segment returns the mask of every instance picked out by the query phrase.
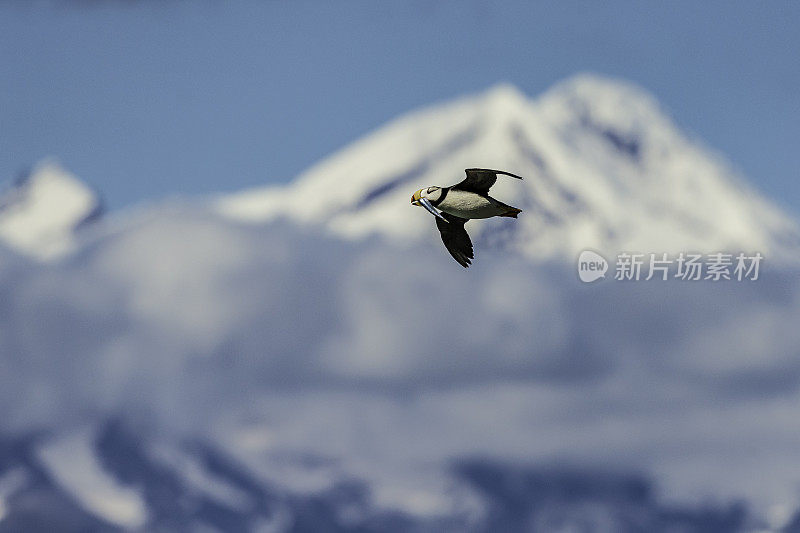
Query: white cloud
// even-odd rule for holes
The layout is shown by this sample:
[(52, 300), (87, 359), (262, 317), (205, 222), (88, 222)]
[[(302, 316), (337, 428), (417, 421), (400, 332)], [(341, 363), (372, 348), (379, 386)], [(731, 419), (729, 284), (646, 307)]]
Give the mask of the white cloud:
[[(800, 401), (796, 323), (800, 313), (796, 277), (774, 272), (753, 283), (622, 283), (606, 280), (590, 286), (579, 283), (571, 265), (532, 265), (494, 250), (483, 250), (473, 269), (463, 270), (438, 246), (403, 248), (377, 241), (344, 242), (285, 224), (241, 226), (195, 210), (177, 210), (148, 217), (64, 262), (20, 268), (10, 259), (0, 271), (0, 425), (5, 432), (78, 425), (99, 414), (119, 413), (170, 431), (211, 432), (264, 471), (264, 454), (308, 450), (373, 480), (381, 496), (428, 490), (447, 492), (444, 466), (451, 458), (479, 454), (533, 461), (556, 458), (624, 464), (663, 474), (665, 491), (677, 496), (691, 488), (784, 502), (800, 475), (779, 466), (797, 463), (796, 447), (790, 444), (799, 427), (792, 406)], [(736, 476), (723, 467), (726, 458), (735, 459), (747, 475)], [(751, 476), (763, 464), (772, 477), (762, 484)], [(269, 435), (256, 445), (240, 435)], [(708, 475), (698, 477), (698, 465), (708, 464)], [(755, 445), (762, 456), (745, 453)]]

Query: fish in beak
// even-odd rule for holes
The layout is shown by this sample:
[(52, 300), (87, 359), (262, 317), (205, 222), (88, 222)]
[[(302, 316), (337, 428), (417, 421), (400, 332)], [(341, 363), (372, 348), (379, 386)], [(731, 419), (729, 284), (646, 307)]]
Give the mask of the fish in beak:
[(424, 208), (438, 218), (446, 222), (450, 222), (442, 215), (442, 212), (432, 205), (430, 201), (426, 198), (421, 198), (422, 188), (413, 194), (411, 200), (412, 205), (425, 207)]
[(442, 212), (432, 205), (430, 201), (426, 198), (420, 198), (420, 204), (427, 210), (432, 214), (443, 221), (448, 222), (448, 221), (442, 214)]

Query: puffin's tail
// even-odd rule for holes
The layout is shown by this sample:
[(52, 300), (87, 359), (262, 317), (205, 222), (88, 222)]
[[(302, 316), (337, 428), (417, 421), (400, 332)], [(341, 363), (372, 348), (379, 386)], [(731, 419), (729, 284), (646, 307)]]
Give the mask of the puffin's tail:
[(504, 217), (518, 218), (517, 217), (517, 216), (521, 211), (520, 209), (512, 207), (509, 206), (508, 210), (499, 216)]

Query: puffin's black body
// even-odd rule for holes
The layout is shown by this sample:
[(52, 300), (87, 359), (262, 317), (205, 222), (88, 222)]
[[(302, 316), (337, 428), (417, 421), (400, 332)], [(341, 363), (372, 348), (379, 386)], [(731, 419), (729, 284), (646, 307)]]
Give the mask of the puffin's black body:
[(465, 170), (467, 176), (462, 182), (450, 187), (431, 187), (417, 191), (412, 197), (412, 205), (422, 205), (437, 217), (436, 222), (443, 242), (448, 251), (458, 263), (467, 268), (474, 257), (472, 243), (464, 227), (465, 222), (473, 218), (489, 218), (495, 216), (503, 216), (516, 218), (520, 210), (496, 200), (487, 194), (496, 181), (498, 173), (519, 179), (523, 178), (507, 172), (489, 169), (472, 168)]

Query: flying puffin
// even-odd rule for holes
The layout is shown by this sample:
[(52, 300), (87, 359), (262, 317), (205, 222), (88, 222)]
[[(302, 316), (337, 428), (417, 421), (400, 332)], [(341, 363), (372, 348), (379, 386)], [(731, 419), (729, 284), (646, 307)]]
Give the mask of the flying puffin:
[(411, 198), (412, 205), (423, 207), (436, 217), (436, 223), (445, 246), (454, 259), (466, 269), (474, 258), (472, 243), (463, 225), (470, 219), (482, 219), (496, 216), (516, 218), (521, 210), (503, 203), (489, 196), (488, 192), (497, 180), (497, 175), (501, 174), (521, 179), (521, 177), (507, 172), (488, 169), (473, 168), (465, 170), (467, 176), (462, 182), (450, 187), (432, 186), (416, 191)]

